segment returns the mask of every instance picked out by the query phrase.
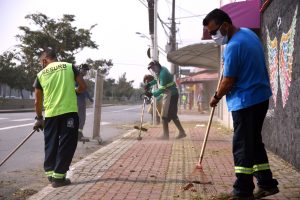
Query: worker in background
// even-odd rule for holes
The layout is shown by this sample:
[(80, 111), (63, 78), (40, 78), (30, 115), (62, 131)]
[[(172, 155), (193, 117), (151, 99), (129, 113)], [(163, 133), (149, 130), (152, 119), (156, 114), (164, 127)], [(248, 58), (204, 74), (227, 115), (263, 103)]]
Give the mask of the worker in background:
[[(158, 61), (153, 61), (148, 64), (148, 69), (153, 71), (157, 75), (158, 80), (154, 80), (149, 83), (145, 86), (146, 95), (151, 99), (152, 95), (156, 98), (163, 94), (163, 98), (162, 113), (161, 112), (163, 127), (163, 135), (160, 139), (169, 139), (169, 129), (168, 124), (172, 119), (179, 131), (179, 135), (176, 138), (178, 139), (186, 137), (186, 134), (181, 124), (177, 115), (178, 109), (178, 97), (179, 99), (178, 90), (176, 84), (173, 80), (173, 76), (170, 73), (166, 67), (162, 67)], [(151, 93), (149, 90), (149, 88), (157, 84), (158, 81), (159, 85), (159, 88)]]
[[(85, 124), (86, 118), (86, 99), (89, 99), (90, 102), (93, 102), (93, 100), (89, 94), (87, 90), (81, 93), (76, 93), (77, 95), (78, 114), (79, 118), (79, 122), (78, 137), (78, 141), (88, 142), (89, 140), (88, 138), (84, 137), (83, 133), (83, 129)], [(86, 76), (86, 75), (89, 70), (89, 66), (87, 64), (83, 64), (79, 66), (79, 70), (80, 74), (82, 77)], [(76, 85), (77, 87), (77, 84)]]
[[(40, 62), (43, 68), (37, 75), (37, 77), (34, 83), (35, 91), (35, 104), (36, 120), (33, 128), (38, 131), (44, 129), (45, 154), (44, 167), (46, 175), (54, 188), (71, 184), (70, 180), (66, 178), (66, 174), (69, 168), (77, 146), (78, 134), (78, 125), (79, 121), (78, 117), (77, 100), (76, 93), (81, 93), (85, 91), (86, 85), (83, 79), (79, 74), (78, 70), (71, 64), (66, 62), (58, 62), (55, 51), (51, 49), (45, 49), (40, 56)], [(43, 117), (42, 110), (43, 104), (45, 111), (45, 120)], [(75, 92), (74, 86), (76, 81), (78, 85)]]
[(183, 93), (181, 98), (184, 109), (185, 110), (186, 110), (187, 100), (187, 96), (184, 94)]

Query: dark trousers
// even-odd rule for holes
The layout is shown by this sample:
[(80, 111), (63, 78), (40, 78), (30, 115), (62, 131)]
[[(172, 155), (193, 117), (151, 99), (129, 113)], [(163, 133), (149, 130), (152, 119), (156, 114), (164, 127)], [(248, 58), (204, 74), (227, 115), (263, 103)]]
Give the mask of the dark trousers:
[(55, 173), (64, 174), (68, 171), (74, 154), (77, 146), (78, 134), (78, 125), (79, 121), (77, 113), (69, 113), (53, 117), (45, 118), (44, 140), (45, 144), (45, 155), (44, 168), (46, 172), (50, 171), (54, 171)]
[[(278, 182), (272, 178), (272, 173), (269, 167), (264, 168), (266, 169), (254, 170), (255, 166), (266, 165), (268, 166), (268, 159), (267, 154), (262, 141), (262, 137), (261, 133), (263, 124), (269, 105), (269, 101), (268, 100), (261, 103), (251, 106), (251, 107), (232, 112), (233, 122), (234, 127), (233, 144), (233, 149), (234, 163), (236, 170), (236, 176), (237, 178), (234, 184), (234, 193), (240, 196), (245, 196), (252, 195), (254, 189), (253, 176), (255, 176), (257, 180), (259, 186), (263, 188), (271, 188), (277, 186)], [(237, 168), (251, 170), (246, 173), (241, 172), (237, 172)]]
[(167, 111), (168, 109), (167, 117), (162, 117), (163, 119), (168, 121), (169, 123), (172, 119), (173, 121), (178, 119), (178, 114), (177, 116), (178, 110), (178, 101), (179, 95), (177, 94), (173, 95), (170, 95), (170, 100), (166, 102), (164, 102), (163, 107), (168, 106), (168, 107)]

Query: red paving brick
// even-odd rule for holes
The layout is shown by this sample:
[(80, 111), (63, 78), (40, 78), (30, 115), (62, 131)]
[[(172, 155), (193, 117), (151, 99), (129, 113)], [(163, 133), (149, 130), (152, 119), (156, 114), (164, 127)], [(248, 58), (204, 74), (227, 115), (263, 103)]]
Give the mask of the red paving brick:
[[(231, 133), (216, 123), (212, 126), (203, 160), (203, 171), (199, 170), (192, 173), (195, 168), (198, 161), (205, 131), (205, 127), (197, 126), (195, 122), (182, 122), (185, 128), (188, 136), (186, 138), (179, 140), (174, 139), (176, 130), (172, 124), (171, 129), (171, 137), (169, 141), (158, 140), (157, 138), (162, 134), (162, 128), (159, 126), (149, 128), (148, 132), (144, 134), (141, 141), (136, 140), (137, 132), (133, 133), (111, 144), (89, 156), (75, 165), (71, 172), (71, 177), (73, 184), (67, 187), (54, 189), (49, 186), (30, 198), (32, 199), (78, 199), (82, 200), (101, 199), (130, 199), (134, 200), (141, 199), (149, 199), (153, 200), (158, 199), (216, 199), (222, 193), (229, 193), (232, 189), (232, 185), (235, 179), (233, 168), (233, 161), (231, 153)], [(275, 177), (279, 182), (280, 193), (271, 197), (271, 199), (289, 200), (300, 199), (300, 174), (291, 166), (273, 154), (269, 153), (269, 159)], [(196, 181), (202, 184), (194, 184), (189, 190), (183, 190), (183, 187), (190, 181)]]

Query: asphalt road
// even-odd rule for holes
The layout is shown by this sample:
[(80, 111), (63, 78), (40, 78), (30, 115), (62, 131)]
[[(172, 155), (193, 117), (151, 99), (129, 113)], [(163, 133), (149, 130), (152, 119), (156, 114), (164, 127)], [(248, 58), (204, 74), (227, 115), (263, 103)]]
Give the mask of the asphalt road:
[[(43, 172), (44, 145), (43, 132), (36, 132), (27, 141), (10, 159), (0, 167), (0, 199), (13, 199), (18, 196), (18, 190), (30, 189), (37, 190), (47, 184), (48, 184)], [(84, 144), (78, 143), (77, 149), (73, 161), (75, 162), (100, 148), (104, 145), (107, 144), (133, 128), (133, 126), (139, 124), (141, 111), (141, 105), (126, 105), (122, 106), (114, 106), (102, 107), (101, 124), (100, 136), (104, 143), (100, 146), (97, 141), (92, 141)], [(25, 113), (0, 113), (0, 159), (1, 161), (31, 132), (34, 121), (35, 113), (33, 112), (29, 112)], [(93, 109), (89, 108), (87, 111), (87, 118), (83, 133), (87, 137), (91, 137), (93, 128)], [(145, 116), (145, 122), (150, 121), (150, 115), (146, 113)]]

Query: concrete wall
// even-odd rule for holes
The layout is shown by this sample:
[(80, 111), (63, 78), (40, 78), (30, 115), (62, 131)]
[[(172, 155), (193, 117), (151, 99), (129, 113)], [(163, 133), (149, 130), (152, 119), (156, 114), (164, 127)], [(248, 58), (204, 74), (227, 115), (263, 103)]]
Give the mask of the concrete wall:
[(218, 118), (218, 121), (226, 127), (226, 128), (234, 130), (233, 129), (233, 123), (232, 119), (231, 112), (228, 112), (226, 101), (226, 96), (224, 96), (220, 102), (219, 102), (217, 107), (216, 108), (215, 114)]
[[(280, 156), (284, 159), (292, 164), (297, 168), (300, 169), (300, 17), (299, 13), (300, 0), (273, 0), (262, 14), (261, 34), (264, 46), (267, 63), (269, 71), (270, 79), (272, 86), (273, 96), (270, 100), (270, 106), (267, 118), (266, 118), (263, 131), (263, 138), (267, 148)], [(290, 64), (287, 62), (283, 62), (281, 55), (286, 55)], [(283, 33), (289, 33), (286, 35)]]
[(34, 109), (34, 99), (6, 99), (0, 98), (0, 110), (18, 109), (28, 109), (26, 108)]

